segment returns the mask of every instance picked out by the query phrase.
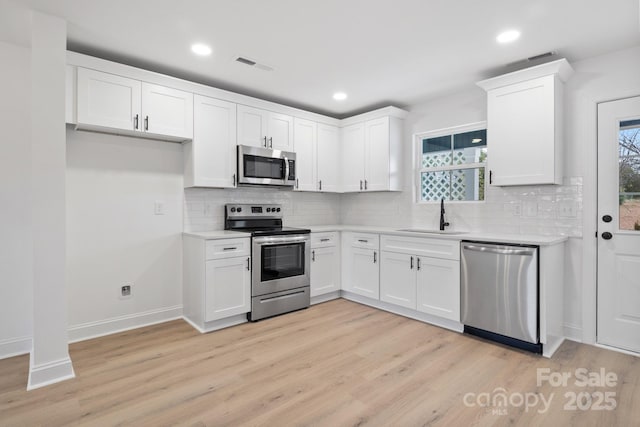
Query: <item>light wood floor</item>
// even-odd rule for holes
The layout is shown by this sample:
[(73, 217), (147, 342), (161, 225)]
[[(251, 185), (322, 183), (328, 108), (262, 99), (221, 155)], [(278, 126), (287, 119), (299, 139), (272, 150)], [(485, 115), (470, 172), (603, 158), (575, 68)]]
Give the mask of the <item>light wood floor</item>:
[[(552, 360), (509, 349), (341, 299), (288, 315), (202, 335), (180, 320), (74, 344), (70, 349), (77, 378), (27, 393), (28, 356), (0, 360), (0, 426), (117, 425), (153, 426), (164, 425), (259, 425), (276, 426), (299, 425), (348, 426), (363, 425), (388, 426), (440, 425), (455, 426), (477, 425), (614, 426), (640, 425), (640, 358), (567, 341)], [(580, 366), (594, 371), (604, 368), (617, 374), (619, 383), (613, 388), (576, 387), (572, 377), (568, 387), (536, 386), (536, 368), (548, 368), (553, 372), (572, 372)], [(504, 415), (493, 413), (491, 408), (464, 406), (466, 393), (493, 393), (496, 388), (505, 388), (507, 395), (533, 393), (552, 399), (549, 411), (539, 414), (542, 404), (525, 412), (523, 407), (508, 406)], [(616, 392), (617, 408), (612, 411), (564, 410), (566, 392)]]

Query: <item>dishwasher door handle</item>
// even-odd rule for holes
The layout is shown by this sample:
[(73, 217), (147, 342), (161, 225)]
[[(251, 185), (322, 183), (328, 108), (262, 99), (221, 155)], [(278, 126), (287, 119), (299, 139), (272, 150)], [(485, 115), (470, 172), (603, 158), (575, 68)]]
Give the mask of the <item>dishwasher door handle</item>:
[(535, 253), (535, 249), (519, 249), (521, 248), (513, 249), (507, 249), (491, 247), (486, 246), (468, 245), (463, 245), (463, 250), (467, 250), (479, 252), (483, 252), (496, 254), (507, 255), (514, 255), (533, 256)]

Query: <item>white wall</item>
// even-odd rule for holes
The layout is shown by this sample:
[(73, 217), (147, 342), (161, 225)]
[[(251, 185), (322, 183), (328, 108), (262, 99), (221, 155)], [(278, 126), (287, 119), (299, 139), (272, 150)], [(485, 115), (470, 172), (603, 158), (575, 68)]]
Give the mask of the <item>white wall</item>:
[[(180, 144), (87, 132), (75, 131), (68, 127), (67, 135), (67, 267), (70, 337), (71, 341), (181, 316), (182, 251), (181, 236), (183, 225), (183, 199), (182, 148)], [(128, 283), (132, 284), (132, 298), (120, 299), (120, 287)], [(165, 215), (154, 215), (154, 205), (156, 201), (164, 203)]]
[(32, 287), (32, 251), (30, 183), (31, 179), (30, 116), (30, 50), (13, 45), (0, 42), (0, 109), (0, 127), (2, 131), (0, 146), (0, 320), (0, 359), (11, 355), (29, 352), (31, 348), (33, 298)]

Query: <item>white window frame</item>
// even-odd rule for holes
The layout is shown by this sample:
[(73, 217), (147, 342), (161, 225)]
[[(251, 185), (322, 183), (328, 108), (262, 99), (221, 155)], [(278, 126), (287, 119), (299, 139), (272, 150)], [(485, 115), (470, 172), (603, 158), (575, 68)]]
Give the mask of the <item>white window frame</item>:
[[(421, 174), (425, 172), (433, 172), (466, 169), (484, 168), (486, 178), (487, 174), (487, 166), (486, 162), (471, 163), (460, 165), (451, 165), (432, 168), (422, 168), (422, 141), (426, 138), (432, 138), (446, 136), (480, 130), (487, 129), (487, 121), (482, 121), (456, 126), (417, 133), (413, 135), (414, 146), (413, 153), (414, 175), (414, 202), (420, 204), (429, 204), (440, 203), (440, 201), (429, 201), (421, 200)], [(487, 180), (485, 177), (485, 200), (470, 200), (458, 201), (446, 200), (447, 203), (483, 203), (486, 199)]]

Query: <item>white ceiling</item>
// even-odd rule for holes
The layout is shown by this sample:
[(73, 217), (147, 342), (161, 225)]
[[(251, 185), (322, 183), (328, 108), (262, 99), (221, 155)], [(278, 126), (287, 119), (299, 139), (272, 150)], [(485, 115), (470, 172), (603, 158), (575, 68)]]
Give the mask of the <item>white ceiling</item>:
[[(0, 0), (0, 40), (29, 45), (29, 8), (63, 17), (68, 23), (69, 49), (146, 68), (250, 95), (339, 117), (385, 105), (406, 106), (472, 86), (474, 82), (501, 73), (507, 64), (551, 50), (573, 61), (640, 44), (638, 0), (316, 0), (83, 0)], [(494, 40), (498, 33), (511, 27), (523, 32), (520, 40), (510, 45), (498, 45)], [(275, 71), (262, 71), (232, 61), (239, 54), (273, 67)], [(208, 43), (213, 49), (213, 54), (207, 58), (195, 57), (189, 50), (193, 42)], [(333, 101), (332, 94), (339, 90), (349, 94), (347, 101)]]

